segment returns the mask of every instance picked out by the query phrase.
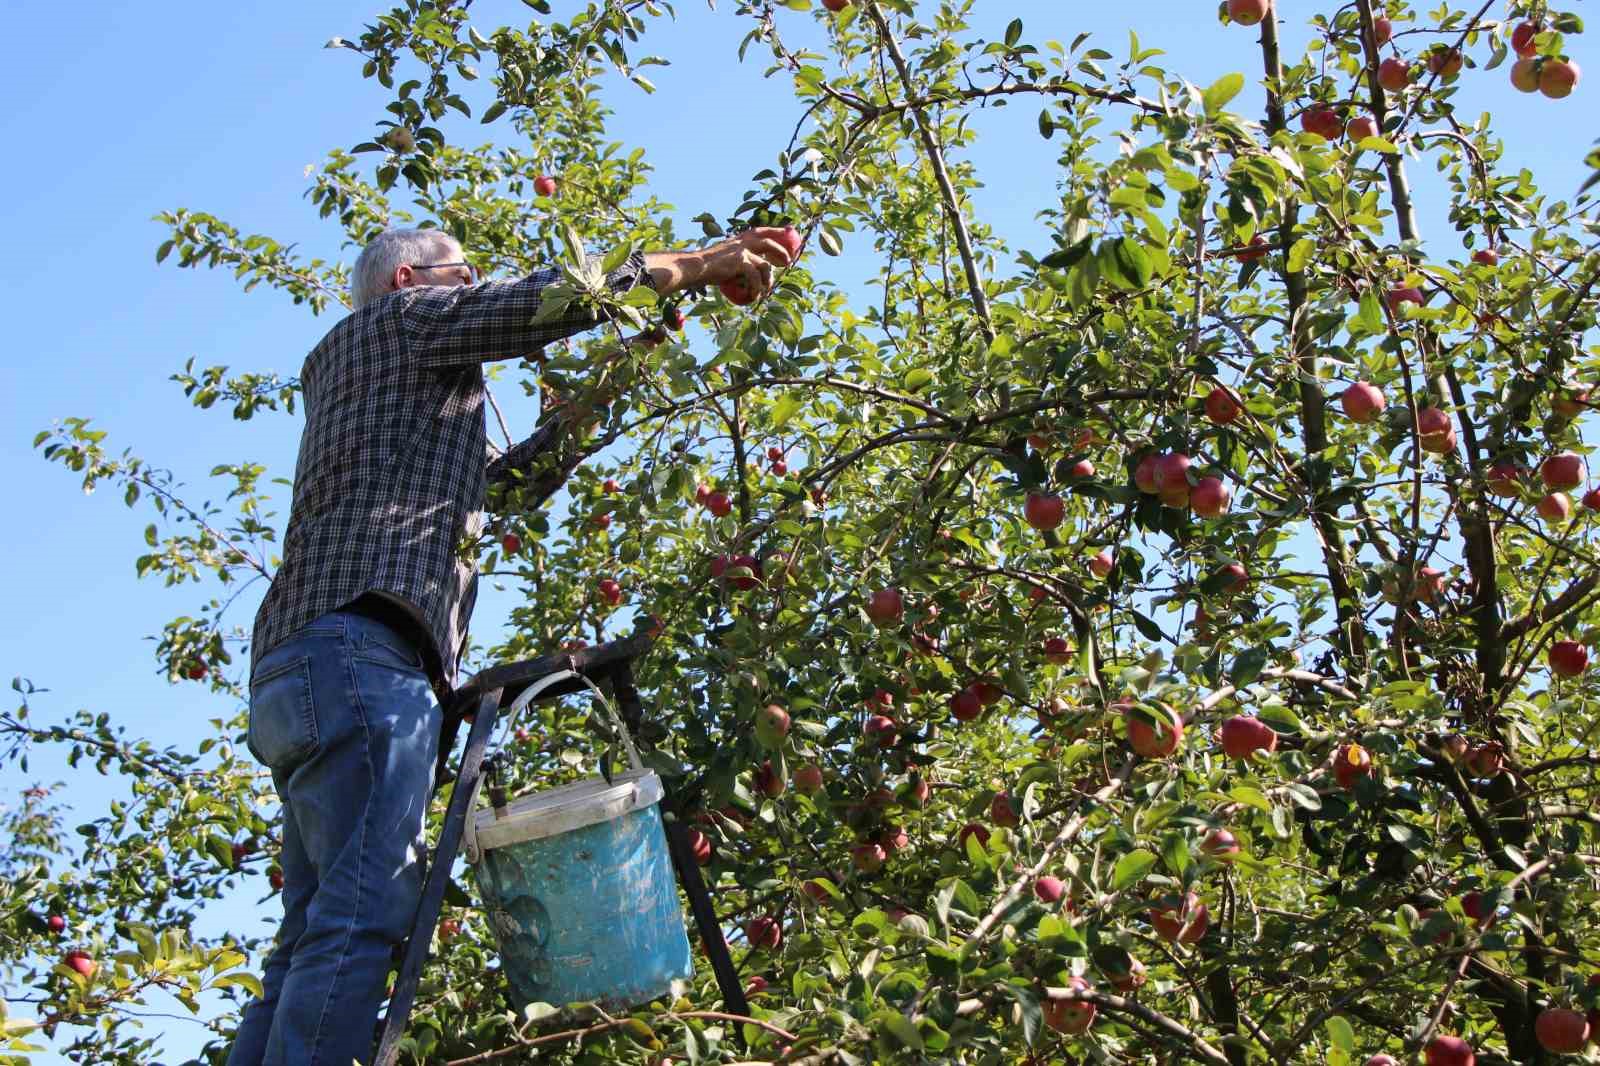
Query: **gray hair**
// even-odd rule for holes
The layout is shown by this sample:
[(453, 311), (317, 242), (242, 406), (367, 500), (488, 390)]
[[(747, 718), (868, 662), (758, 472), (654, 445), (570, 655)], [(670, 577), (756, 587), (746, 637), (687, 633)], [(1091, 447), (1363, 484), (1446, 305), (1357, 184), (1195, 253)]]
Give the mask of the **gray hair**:
[(352, 273), (351, 292), (353, 308), (359, 309), (390, 291), (395, 270), (402, 264), (416, 265), (440, 257), (448, 259), (455, 255), (458, 244), (449, 234), (438, 229), (395, 229), (386, 230), (373, 239), (358, 257)]

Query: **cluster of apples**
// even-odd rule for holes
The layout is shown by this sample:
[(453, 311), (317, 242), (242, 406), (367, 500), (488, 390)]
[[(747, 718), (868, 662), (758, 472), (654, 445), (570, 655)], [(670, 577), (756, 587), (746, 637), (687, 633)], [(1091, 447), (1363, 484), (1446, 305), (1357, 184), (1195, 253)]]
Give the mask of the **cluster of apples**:
[(1182, 452), (1149, 453), (1142, 457), (1134, 472), (1134, 483), (1141, 492), (1158, 496), (1164, 505), (1177, 509), (1187, 508), (1197, 515), (1209, 518), (1220, 516), (1227, 510), (1231, 499), (1231, 490), (1225, 482), (1213, 475), (1199, 477), (1191, 484), (1190, 479), (1191, 457)]
[(1548, 98), (1559, 99), (1569, 96), (1578, 84), (1581, 72), (1577, 63), (1566, 57), (1539, 57), (1537, 38), (1544, 28), (1536, 22), (1523, 22), (1512, 31), (1511, 44), (1519, 59), (1511, 66), (1510, 77), (1512, 85), (1518, 90), (1525, 93), (1539, 92)]

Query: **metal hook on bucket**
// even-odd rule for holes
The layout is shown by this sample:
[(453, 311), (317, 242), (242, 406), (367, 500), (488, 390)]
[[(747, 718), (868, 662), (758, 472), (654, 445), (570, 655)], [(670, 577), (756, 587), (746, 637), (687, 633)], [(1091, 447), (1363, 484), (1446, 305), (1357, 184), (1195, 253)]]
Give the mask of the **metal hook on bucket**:
[[(506, 713), (504, 730), (508, 733), (519, 715), (543, 692), (554, 685), (570, 679), (580, 680), (592, 691), (615, 729), (627, 755), (632, 770), (645, 769), (629, 732), (604, 692), (587, 675), (575, 670), (564, 670), (547, 676), (531, 684), (518, 695)], [(485, 776), (480, 773), (474, 782), (472, 795), (467, 806), (469, 812), (464, 831), (463, 856), (469, 864), (476, 864), (481, 858), (482, 853), (477, 841), (476, 826), (477, 805)]]

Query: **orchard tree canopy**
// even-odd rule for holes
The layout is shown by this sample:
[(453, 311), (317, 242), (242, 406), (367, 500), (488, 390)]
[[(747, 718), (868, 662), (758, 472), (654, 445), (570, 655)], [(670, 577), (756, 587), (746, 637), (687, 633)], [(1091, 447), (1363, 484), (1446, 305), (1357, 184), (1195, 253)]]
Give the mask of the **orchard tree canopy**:
[[(1452, 106), (1468, 78), (1544, 94), (1569, 117), (1574, 161), (1591, 148), (1592, 95), (1569, 56), (1581, 18), (1534, 0), (1471, 4), (1222, 2), (1213, 33), (1259, 40), (1260, 65), (1200, 86), (1164, 66), (1158, 24), (1117, 43), (1074, 35), (1069, 14), (983, 40), (957, 0), (724, 0), (718, 15), (749, 26), (737, 57), (793, 89), (793, 116), (748, 131), (771, 139), (772, 163), (699, 221), (707, 239), (749, 224), (793, 224), (805, 250), (764, 300), (738, 307), (713, 291), (665, 306), (650, 291), (604, 294), (584, 255), (681, 247), (642, 154), (608, 136), (608, 92), (646, 93), (661, 0), (531, 1), (525, 26), (474, 25), (469, 3), (409, 1), (333, 42), (393, 95), (384, 119), (329, 154), (308, 195), (353, 253), (389, 224), (441, 226), (494, 277), (565, 264), (560, 299), (591, 301), (609, 324), (521, 361), (492, 385), (536, 393), (563, 446), (499, 469), (482, 542), (462, 546), (519, 595), (512, 638), (473, 657), (478, 666), (621, 636), (653, 615), (662, 635), (638, 669), (648, 715), (640, 739), (700, 833), (719, 914), (751, 990), (751, 1017), (729, 1016), (706, 965), (680, 995), (625, 1016), (511, 1011), (467, 873), (436, 936), (404, 1058), (414, 1062), (1207, 1063), (1545, 1063), (1582, 1044), (1600, 998), (1600, 689), (1587, 657), (1600, 632), (1599, 490), (1585, 490), (1600, 262), (1595, 204), (1572, 189), (1543, 192), (1481, 119)], [(0, 718), (11, 763), (43, 744), (128, 775), (132, 797), (68, 836), (48, 791), (27, 797), (0, 863), (11, 1063), (47, 1044), (84, 1063), (149, 1063), (163, 1045), (140, 1007), (161, 991), (210, 1012), (218, 1063), (267, 944), (192, 930), (210, 900), (271, 891), (272, 784), (243, 748), (250, 618), (230, 606), (274, 576), (289, 471), (219, 464), (226, 500), (210, 504), (77, 416), (39, 433), (41, 456), (153, 513), (139, 574), (193, 589), (194, 610), (168, 624), (156, 652), (175, 683), (211, 685), (218, 715), (192, 749), (156, 749), (102, 712), (49, 720), (37, 697)], [(348, 269), (186, 207), (168, 213), (157, 258), (278, 290), (331, 323), (345, 311)], [(1038, 110), (1038, 133), (1060, 153), (1037, 244), (1008, 247), (973, 206), (978, 111), (1001, 104)], [(513, 747), (519, 790), (596, 773), (586, 703), (551, 705)], [(175, 377), (200, 409), (256, 420), (296, 414), (295, 380), (190, 361)], [(1437, 169), (1451, 231), (1420, 233), (1408, 170)], [(841, 253), (871, 258), (866, 286), (835, 280)], [(1264, 113), (1234, 109), (1259, 81)], [(754, 726), (775, 703), (790, 727)]]

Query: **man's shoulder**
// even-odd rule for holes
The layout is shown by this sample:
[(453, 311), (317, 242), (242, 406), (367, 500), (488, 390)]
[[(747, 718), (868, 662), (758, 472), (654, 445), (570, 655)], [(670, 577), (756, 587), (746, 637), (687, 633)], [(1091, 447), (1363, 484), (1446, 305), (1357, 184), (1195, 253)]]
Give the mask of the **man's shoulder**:
[(307, 356), (306, 372), (337, 372), (340, 368), (369, 369), (374, 360), (404, 357), (404, 339), (398, 322), (399, 292), (391, 292), (350, 313), (332, 325)]

